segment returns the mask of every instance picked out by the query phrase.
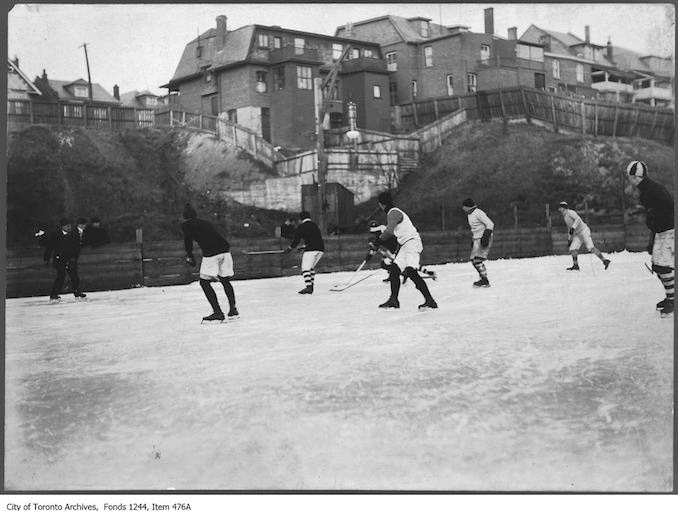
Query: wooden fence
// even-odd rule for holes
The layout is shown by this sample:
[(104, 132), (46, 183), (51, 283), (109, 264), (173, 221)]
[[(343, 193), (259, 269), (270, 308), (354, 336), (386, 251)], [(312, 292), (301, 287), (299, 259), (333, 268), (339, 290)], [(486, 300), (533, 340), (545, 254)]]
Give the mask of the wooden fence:
[(455, 111), (465, 110), (468, 120), (488, 121), (494, 119), (510, 120), (515, 119), (537, 120), (549, 124), (554, 130), (598, 136), (625, 137), (638, 137), (656, 140), (673, 145), (675, 133), (673, 109), (651, 107), (637, 104), (610, 103), (586, 99), (577, 99), (528, 87), (515, 87), (484, 91), (452, 97), (423, 100), (397, 106), (396, 122), (404, 131), (411, 132), (439, 120)]
[[(184, 284), (198, 280), (200, 252), (196, 251), (197, 267), (186, 266), (182, 240), (108, 244), (98, 249), (85, 248), (80, 256), (79, 269), (84, 291), (126, 289), (143, 286), (160, 286)], [(288, 241), (277, 238), (260, 239), (231, 239), (236, 280), (299, 275), (300, 254), (295, 251), (289, 254), (248, 255), (244, 252), (281, 249)], [(48, 295), (55, 276), (54, 269), (42, 263), (43, 248), (35, 247), (15, 247), (7, 250), (7, 279), (6, 298)], [(532, 257), (567, 253), (567, 233), (563, 230), (550, 230), (546, 228), (496, 230), (490, 259)], [(466, 261), (470, 252), (470, 233), (466, 230), (454, 231), (435, 231), (422, 233), (424, 248), (421, 263), (427, 265)], [(366, 255), (366, 235), (331, 236), (326, 238), (326, 252), (318, 268), (319, 272), (329, 272), (354, 270)], [(645, 226), (638, 224), (595, 225), (593, 235), (597, 247), (606, 253), (624, 250), (641, 251), (646, 249), (649, 234)], [(378, 269), (379, 262), (375, 260), (365, 266), (369, 269)]]

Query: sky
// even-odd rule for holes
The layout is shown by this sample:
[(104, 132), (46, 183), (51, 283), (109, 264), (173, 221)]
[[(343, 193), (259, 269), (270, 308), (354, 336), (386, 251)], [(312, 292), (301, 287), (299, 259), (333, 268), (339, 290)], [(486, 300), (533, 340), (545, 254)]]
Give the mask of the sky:
[(252, 24), (277, 25), (286, 28), (334, 36), (337, 26), (388, 14), (406, 17), (425, 16), (446, 26), (465, 25), (475, 32), (484, 32), (484, 8), (494, 7), (495, 34), (506, 38), (508, 28), (517, 26), (519, 38), (533, 24), (545, 29), (561, 32), (570, 32), (583, 39), (586, 25), (590, 26), (591, 42), (604, 45), (610, 36), (612, 44), (648, 54), (673, 57), (675, 50), (675, 9), (672, 3), (543, 4), (535, 3), (353, 3), (312, 3), (304, 4), (282, 3), (260, 4), (233, 3), (229, 4), (17, 4), (8, 12), (8, 58), (19, 57), (19, 67), (32, 79), (46, 71), (49, 78), (70, 81), (80, 78), (88, 79), (83, 43), (86, 43), (92, 81), (101, 84), (110, 94), (117, 83), (121, 93), (147, 89), (157, 94), (167, 93), (161, 87), (171, 79), (186, 44), (198, 34), (216, 26), (216, 16), (227, 15), (229, 30)]

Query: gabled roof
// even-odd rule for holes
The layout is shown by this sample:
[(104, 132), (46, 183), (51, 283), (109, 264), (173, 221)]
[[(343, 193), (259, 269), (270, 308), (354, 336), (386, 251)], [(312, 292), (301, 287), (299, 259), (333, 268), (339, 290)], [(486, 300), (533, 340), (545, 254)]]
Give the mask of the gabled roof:
[(14, 62), (8, 58), (8, 70), (11, 69), (16, 73), (8, 72), (8, 80), (7, 85), (8, 95), (8, 99), (26, 99), (30, 95), (42, 95), (42, 93)]
[[(667, 62), (667, 65), (665, 69), (655, 69), (651, 67), (648, 62), (643, 59), (651, 55), (646, 55), (624, 48), (616, 46), (613, 46), (613, 59), (619, 68), (637, 71), (644, 73), (666, 76), (674, 76), (675, 72), (674, 67), (671, 63)], [(655, 57), (664, 60), (670, 60), (663, 57)]]
[[(571, 57), (580, 58), (580, 53), (578, 49), (572, 48), (585, 44), (585, 41), (570, 33), (564, 33), (543, 29), (532, 24), (519, 39), (520, 42), (534, 43), (538, 44), (542, 35), (547, 35), (559, 42), (564, 49), (566, 55)], [(601, 58), (595, 60), (598, 64), (609, 67), (615, 67), (614, 63), (610, 62), (604, 54)], [(604, 48), (604, 46), (592, 44), (590, 45), (599, 48)], [(552, 53), (557, 53), (552, 45)], [(592, 62), (594, 60), (587, 59)]]
[[(450, 28), (434, 23), (430, 23), (430, 18), (422, 17), (418, 17), (406, 18), (399, 16), (388, 14), (386, 15), (351, 23), (352, 27), (357, 27), (381, 21), (387, 20), (394, 28), (403, 42), (412, 43), (426, 41), (451, 34)], [(420, 36), (414, 21), (429, 21), (429, 37), (427, 38)], [(346, 33), (346, 25), (336, 27), (335, 35), (340, 36)]]
[[(59, 100), (73, 100), (82, 101), (88, 99), (88, 98), (77, 97), (68, 90), (68, 88), (74, 85), (81, 85), (88, 86), (88, 82), (82, 79), (71, 81), (54, 80), (48, 78), (47, 80), (49, 87), (57, 93)], [(106, 91), (102, 86), (97, 83), (92, 83), (92, 93), (94, 102), (119, 103), (117, 99)]]
[(140, 92), (136, 90), (120, 94), (120, 104), (123, 106), (127, 106), (143, 108), (147, 108), (147, 105), (141, 100), (145, 97), (149, 97), (160, 98), (158, 95), (146, 90)]

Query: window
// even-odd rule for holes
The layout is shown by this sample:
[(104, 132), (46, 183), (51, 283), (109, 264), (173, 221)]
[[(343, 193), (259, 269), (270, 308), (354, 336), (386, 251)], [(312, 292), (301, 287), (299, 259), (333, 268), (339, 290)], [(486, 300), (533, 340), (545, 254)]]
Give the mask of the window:
[(428, 46), (424, 47), (424, 66), (427, 67), (432, 67), (433, 63), (433, 51), (431, 46)]
[(204, 80), (207, 84), (208, 83), (212, 81), (212, 72), (207, 70), (203, 70), (204, 74)]
[(381, 99), (382, 98), (381, 87), (380, 85), (373, 85), (373, 97), (377, 99)]
[(430, 26), (428, 21), (426, 21), (422, 20), (421, 22), (420, 20), (420, 35), (425, 38), (429, 38), (430, 34)]
[(390, 82), (389, 85), (390, 102), (391, 106), (394, 106), (398, 104), (397, 82)]
[(577, 82), (584, 82), (584, 68), (583, 64), (577, 64), (576, 67), (576, 78)]
[(157, 106), (157, 98), (155, 97), (146, 97), (145, 100), (145, 105), (148, 107), (153, 107)]
[(267, 73), (264, 71), (256, 71), (256, 91), (259, 93), (267, 93)]
[(343, 52), (343, 45), (339, 43), (333, 43), (332, 46), (332, 59), (336, 61), (340, 59)]
[(278, 36), (274, 36), (273, 41), (273, 45), (274, 49), (280, 49), (282, 46), (282, 38)]
[(363, 57), (366, 58), (374, 58), (374, 54), (373, 50), (369, 49), (365, 49), (364, 51), (363, 49)]
[(467, 92), (471, 93), (472, 92), (476, 92), (477, 90), (477, 75), (472, 73), (468, 73), (467, 76)]
[(283, 90), (285, 86), (285, 71), (284, 67), (278, 67), (273, 69), (273, 84), (274, 90)]
[(219, 100), (218, 96), (212, 96), (210, 99), (211, 110), (211, 114), (215, 116), (219, 114)]
[(82, 105), (72, 105), (64, 104), (63, 107), (63, 116), (69, 118), (83, 118), (82, 109)]
[(446, 78), (447, 95), (450, 96), (454, 95), (453, 80), (453, 75), (447, 75)]
[(387, 69), (389, 71), (397, 71), (397, 57), (396, 52), (388, 52), (390, 53), (386, 53)]
[(228, 110), (227, 114), (228, 116), (228, 120), (234, 123), (237, 123), (238, 121), (237, 110), (235, 109), (230, 109), (232, 110)]
[(88, 91), (88, 87), (76, 86), (74, 89), (74, 95), (77, 97), (82, 97), (86, 98), (89, 97)]
[(516, 44), (516, 52), (517, 58), (539, 62), (543, 62), (543, 55), (544, 49), (540, 47), (533, 46), (521, 44)]
[(482, 44), (481, 43), (480, 50), (480, 60), (484, 62), (489, 61), (490, 57), (490, 46)]
[(297, 85), (298, 89), (312, 90), (312, 71), (311, 67), (307, 66), (296, 66), (297, 72)]
[(269, 46), (269, 38), (268, 34), (259, 33), (257, 39), (258, 47), (264, 48), (268, 48)]
[(412, 80), (411, 85), (411, 89), (412, 99), (414, 99), (417, 97), (418, 91), (417, 82), (416, 80)]
[(351, 57), (352, 59), (356, 59), (360, 58), (360, 49), (356, 48), (352, 48), (351, 53)]
[(560, 77), (560, 64), (558, 60), (553, 60), (552, 63), (552, 72), (553, 78), (559, 79)]
[(535, 73), (534, 76), (535, 83), (534, 87), (537, 89), (541, 90), (545, 90), (545, 74), (543, 73)]
[(196, 49), (196, 58), (201, 58), (202, 56), (202, 46), (197, 46)]
[(295, 38), (294, 41), (295, 54), (299, 55), (304, 53), (305, 45), (305, 39), (301, 38)]

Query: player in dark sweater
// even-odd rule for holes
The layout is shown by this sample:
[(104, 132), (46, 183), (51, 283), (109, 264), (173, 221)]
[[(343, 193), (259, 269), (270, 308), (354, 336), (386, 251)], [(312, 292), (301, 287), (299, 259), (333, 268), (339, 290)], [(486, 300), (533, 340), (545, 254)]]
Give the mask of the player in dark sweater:
[(298, 292), (301, 294), (312, 294), (314, 289), (314, 284), (315, 268), (324, 253), (324, 242), (319, 228), (310, 218), (310, 213), (307, 211), (302, 211), (299, 216), (300, 222), (295, 232), (295, 236), (290, 245), (285, 251), (286, 254), (298, 246), (301, 240), (305, 241), (304, 253), (302, 257), (301, 270), (305, 283), (305, 288)]
[(69, 276), (73, 293), (76, 298), (84, 298), (86, 295), (80, 291), (80, 280), (78, 272), (78, 259), (80, 251), (80, 241), (79, 236), (72, 230), (72, 222), (65, 218), (60, 220), (60, 229), (49, 235), (41, 236), (38, 241), (41, 246), (45, 247), (44, 258), (45, 263), (48, 264), (52, 259), (52, 265), (56, 270), (56, 277), (53, 284), (50, 295), (50, 300), (54, 303), (60, 300), (59, 294), (63, 287), (65, 281), (66, 273)]
[(220, 307), (216, 294), (211, 285), (212, 282), (221, 281), (229, 303), (228, 319), (236, 319), (239, 315), (235, 301), (235, 295), (230, 279), (234, 275), (233, 262), (228, 241), (219, 234), (210, 222), (197, 218), (197, 214), (190, 204), (186, 204), (183, 214), (185, 221), (181, 226), (184, 236), (184, 244), (186, 252), (186, 262), (192, 266), (197, 265), (193, 253), (193, 241), (197, 243), (201, 249), (203, 257), (200, 268), (200, 284), (207, 299), (213, 309), (213, 313), (203, 318), (204, 321), (222, 321), (226, 318)]

